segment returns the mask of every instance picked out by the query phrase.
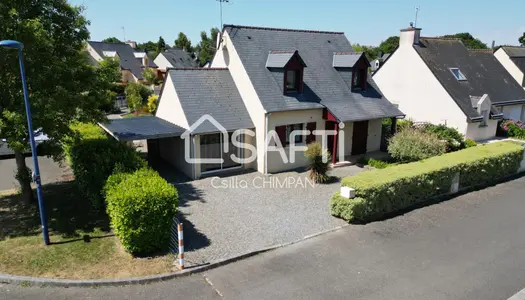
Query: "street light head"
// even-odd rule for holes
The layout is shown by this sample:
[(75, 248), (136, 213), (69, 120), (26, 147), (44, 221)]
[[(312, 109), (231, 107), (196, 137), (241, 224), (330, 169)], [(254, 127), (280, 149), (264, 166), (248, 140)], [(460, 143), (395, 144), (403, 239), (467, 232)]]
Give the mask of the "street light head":
[(23, 44), (17, 41), (11, 40), (2, 40), (4, 41), (0, 41), (0, 47), (10, 48), (17, 49), (21, 49), (23, 48)]

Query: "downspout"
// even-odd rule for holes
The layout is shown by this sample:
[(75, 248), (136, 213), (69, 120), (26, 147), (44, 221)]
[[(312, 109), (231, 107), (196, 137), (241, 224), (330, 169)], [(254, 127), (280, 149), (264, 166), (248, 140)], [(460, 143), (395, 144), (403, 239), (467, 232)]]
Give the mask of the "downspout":
[(268, 173), (267, 168), (268, 170), (268, 163), (267, 142), (267, 138), (269, 126), (269, 118), (271, 114), (272, 113), (266, 113), (265, 116), (265, 129), (264, 152), (265, 165), (264, 168), (264, 174), (267, 175)]
[[(195, 140), (195, 136), (191, 136), (192, 144), (192, 156), (195, 160), (196, 158), (195, 154), (196, 156), (195, 147), (196, 149)], [(193, 166), (193, 180), (196, 180), (196, 163), (194, 163)]]

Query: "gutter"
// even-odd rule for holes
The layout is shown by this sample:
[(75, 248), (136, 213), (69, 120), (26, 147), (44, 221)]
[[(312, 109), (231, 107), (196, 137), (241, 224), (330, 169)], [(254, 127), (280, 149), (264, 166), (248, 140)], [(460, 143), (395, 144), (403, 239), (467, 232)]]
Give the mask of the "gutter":
[(525, 104), (525, 99), (520, 99), (518, 100), (513, 100), (503, 101), (495, 103), (492, 103), (492, 105), (497, 106), (502, 106), (516, 104)]
[(265, 131), (264, 152), (265, 150), (264, 157), (265, 160), (264, 165), (264, 174), (267, 175), (268, 173), (267, 168), (268, 170), (268, 160), (266, 148), (267, 144), (267, 137), (269, 126), (269, 118), (271, 115), (271, 113), (266, 113), (265, 116)]

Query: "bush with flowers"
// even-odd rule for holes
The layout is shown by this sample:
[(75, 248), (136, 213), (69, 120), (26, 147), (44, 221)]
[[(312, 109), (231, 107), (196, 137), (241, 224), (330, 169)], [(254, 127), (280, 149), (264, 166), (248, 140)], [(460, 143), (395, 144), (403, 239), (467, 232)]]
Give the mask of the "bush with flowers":
[(505, 133), (508, 137), (513, 137), (523, 139), (525, 139), (525, 123), (515, 120), (505, 120), (500, 124), (501, 128)]

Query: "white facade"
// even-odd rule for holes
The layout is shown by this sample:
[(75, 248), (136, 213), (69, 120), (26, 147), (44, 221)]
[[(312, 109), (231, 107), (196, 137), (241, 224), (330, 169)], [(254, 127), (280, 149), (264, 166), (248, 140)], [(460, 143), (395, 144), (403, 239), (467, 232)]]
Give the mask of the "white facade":
[(482, 140), (495, 136), (496, 131), (493, 125), (479, 127), (479, 123), (469, 123), (466, 116), (454, 100), (438, 80), (413, 47), (415, 41), (419, 39), (420, 30), (401, 31), (399, 48), (391, 54), (387, 62), (373, 75), (373, 79), (386, 97), (393, 103), (399, 105), (399, 109), (405, 113), (407, 118), (417, 122), (429, 122), (435, 124), (443, 124), (455, 128), (467, 137), (477, 140)]
[(500, 47), (494, 54), (494, 55), (498, 60), (511, 75), (521, 86), (524, 82), (524, 79), (525, 75), (516, 65), (511, 59), (502, 47)]
[(502, 107), (502, 112), (503, 114), (505, 119), (519, 120), (523, 122), (525, 122), (525, 105), (510, 105)]
[(160, 53), (154, 60), (154, 62), (158, 67), (159, 70), (164, 72), (169, 68), (173, 68), (173, 66), (163, 54), (164, 53)]

